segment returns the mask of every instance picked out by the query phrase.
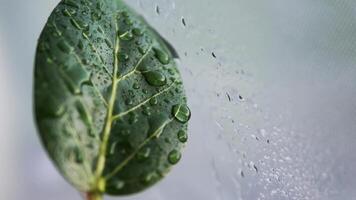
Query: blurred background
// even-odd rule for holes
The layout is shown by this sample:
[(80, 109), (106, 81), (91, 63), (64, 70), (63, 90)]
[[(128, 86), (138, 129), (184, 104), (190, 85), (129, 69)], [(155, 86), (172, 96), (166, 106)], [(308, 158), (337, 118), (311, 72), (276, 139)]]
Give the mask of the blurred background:
[[(180, 55), (180, 67), (187, 91), (190, 107), (193, 114), (189, 129), (189, 142), (181, 161), (167, 177), (157, 185), (140, 194), (116, 199), (131, 200), (289, 200), (325, 200), (356, 199), (356, 1), (350, 0), (333, 1), (329, 0), (272, 0), (268, 1), (250, 0), (132, 0), (127, 2), (139, 12), (164, 36), (175, 46)], [(33, 121), (32, 102), (33, 66), (37, 39), (47, 19), (59, 0), (0, 0), (0, 199), (13, 200), (81, 200), (80, 196), (58, 173), (46, 155), (39, 141)]]

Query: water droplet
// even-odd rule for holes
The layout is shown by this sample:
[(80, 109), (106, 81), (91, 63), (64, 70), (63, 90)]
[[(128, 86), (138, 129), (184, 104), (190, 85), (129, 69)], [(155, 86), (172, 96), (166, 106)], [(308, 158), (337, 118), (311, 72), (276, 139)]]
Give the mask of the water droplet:
[(170, 69), (169, 67), (168, 72), (170, 75), (175, 75), (175, 70), (171, 68)]
[(129, 17), (129, 15), (127, 11), (123, 11), (121, 12), (122, 16), (127, 17)]
[(82, 28), (78, 23), (76, 20), (72, 19), (70, 19), (71, 24), (76, 28), (76, 29), (81, 30)]
[(125, 182), (121, 180), (118, 180), (117, 182), (116, 180), (115, 187), (118, 191), (119, 190), (123, 189), (125, 185)]
[(78, 4), (73, 0), (64, 0), (63, 3), (64, 4), (77, 9), (79, 8)]
[(230, 101), (231, 103), (232, 99), (229, 93), (227, 92), (226, 91), (226, 95), (229, 101)]
[(157, 173), (156, 172), (152, 172), (150, 173), (149, 173), (144, 177), (142, 181), (143, 181), (143, 183), (147, 184), (151, 182), (157, 178)]
[(181, 131), (178, 131), (177, 136), (179, 141), (183, 143), (185, 143), (187, 140), (188, 139), (187, 132), (183, 130), (179, 130)]
[(153, 135), (157, 138), (159, 138), (163, 131), (165, 127), (166, 126), (161, 126), (163, 125), (167, 122), (168, 118), (168, 116), (163, 114), (164, 113), (158, 113), (157, 115), (153, 115), (149, 120), (149, 128), (147, 137), (151, 137)]
[(138, 28), (134, 28), (132, 31), (134, 35), (139, 36), (143, 35), (143, 31), (142, 30)]
[(112, 48), (112, 43), (111, 45), (110, 39), (109, 41), (106, 37), (105, 40), (105, 42), (109, 48)]
[(168, 158), (169, 163), (174, 165), (174, 164), (178, 163), (181, 158), (181, 153), (177, 150), (173, 150), (169, 153)]
[(123, 130), (119, 133), (123, 136), (127, 136), (130, 135), (131, 131), (129, 130)]
[(64, 69), (64, 73), (66, 74), (65, 81), (65, 82), (72, 93), (76, 94), (80, 94), (82, 85), (88, 82), (90, 77), (89, 73), (83, 69), (83, 67), (78, 63), (75, 64), (75, 65), (68, 67)]
[(148, 94), (148, 90), (146, 89), (142, 89), (142, 91), (144, 94)]
[(134, 83), (133, 86), (134, 89), (139, 89), (140, 87), (140, 85), (138, 83)]
[(133, 40), (133, 36), (132, 32), (128, 31), (119, 36), (120, 38), (121, 39), (127, 41), (131, 40), (132, 38)]
[(139, 160), (147, 159), (150, 155), (151, 151), (152, 150), (148, 147), (146, 148), (145, 148), (138, 152), (137, 157)]
[(83, 51), (84, 47), (83, 43), (80, 39), (78, 43), (78, 47), (81, 51), (82, 49)]
[(126, 105), (132, 105), (133, 103), (132, 99), (127, 99), (125, 102)]
[(93, 21), (97, 21), (101, 19), (101, 14), (96, 12), (92, 12), (91, 16)]
[(139, 46), (138, 49), (141, 54), (145, 54), (147, 51), (147, 49), (145, 47), (141, 46)]
[(63, 15), (68, 17), (73, 15), (77, 12), (74, 10), (70, 10), (66, 8), (62, 11), (62, 13)]
[(131, 113), (129, 117), (129, 123), (132, 124), (136, 123), (138, 120), (137, 115), (135, 113)]
[(216, 56), (214, 52), (212, 52), (212, 55), (215, 59), (216, 57)]
[(129, 59), (129, 56), (128, 55), (124, 53), (120, 53), (119, 58), (121, 61), (125, 61)]
[(130, 18), (126, 18), (124, 21), (124, 23), (128, 25), (132, 25), (133, 23), (133, 22)]
[(92, 122), (92, 118), (88, 111), (83, 104), (83, 103), (78, 100), (79, 101), (76, 101), (75, 105), (78, 112), (80, 116), (80, 117), (82, 120), (87, 126), (87, 127), (91, 127)]
[(157, 14), (159, 15), (160, 13), (160, 9), (158, 5), (156, 5), (156, 9), (155, 9)]
[(49, 96), (47, 102), (46, 101), (47, 105), (45, 107), (44, 105), (45, 111), (45, 112), (49, 114), (51, 116), (56, 117), (60, 117), (65, 113), (66, 109), (66, 107), (62, 104), (59, 99), (52, 96)]
[(181, 20), (183, 25), (186, 26), (186, 23), (184, 18), (183, 16)]
[(151, 71), (143, 73), (144, 76), (146, 80), (150, 85), (155, 86), (162, 86), (166, 84), (166, 79), (165, 75), (164, 75), (161, 73), (157, 71)]
[(70, 53), (72, 50), (72, 48), (63, 40), (61, 40), (57, 45), (57, 46), (62, 52), (66, 53)]
[(118, 142), (116, 141), (112, 143), (110, 147), (110, 155), (113, 155), (115, 153), (116, 147)]
[(172, 112), (173, 116), (180, 122), (184, 123), (188, 121), (189, 121), (189, 120), (191, 116), (191, 114), (190, 110), (188, 106), (184, 104), (178, 104), (174, 106), (173, 105)]
[(87, 29), (89, 26), (90, 25), (85, 22), (77, 19), (76, 21), (82, 29)]
[(157, 59), (158, 59), (160, 63), (164, 64), (164, 65), (169, 63), (169, 58), (168, 54), (167, 54), (161, 50), (157, 48), (154, 48), (155, 55)]
[(75, 163), (79, 164), (83, 163), (84, 159), (83, 156), (78, 147), (72, 147), (67, 151), (69, 151), (67, 157), (72, 161), (77, 162)]
[(154, 106), (152, 105), (157, 105), (158, 101), (156, 97), (152, 97), (154, 98), (151, 98), (149, 102), (150, 104), (150, 105)]
[(103, 8), (103, 4), (100, 0), (98, 3), (97, 1), (96, 7), (99, 11), (100, 10)]
[(150, 108), (148, 107), (144, 107), (142, 113), (147, 116), (150, 116), (151, 114)]

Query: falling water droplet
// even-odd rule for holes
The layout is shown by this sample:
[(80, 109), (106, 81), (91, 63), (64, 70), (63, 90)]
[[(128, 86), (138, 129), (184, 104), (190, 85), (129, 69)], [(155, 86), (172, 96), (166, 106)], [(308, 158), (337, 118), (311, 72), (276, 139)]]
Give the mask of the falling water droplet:
[(181, 153), (177, 150), (173, 150), (169, 153), (168, 158), (168, 160), (170, 164), (174, 165), (174, 164), (178, 163), (181, 158)]
[(173, 116), (180, 122), (185, 123), (190, 120), (191, 114), (190, 110), (188, 106), (184, 104), (178, 104), (174, 106), (173, 105), (172, 112)]

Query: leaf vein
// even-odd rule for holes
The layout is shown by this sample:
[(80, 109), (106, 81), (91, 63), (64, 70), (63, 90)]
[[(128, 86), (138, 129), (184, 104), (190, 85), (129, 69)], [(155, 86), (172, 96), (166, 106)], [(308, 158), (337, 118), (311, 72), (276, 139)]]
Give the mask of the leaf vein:
[[(106, 106), (108, 106), (108, 104), (105, 99), (102, 95), (102, 94), (96, 86), (95, 84), (92, 84), (95, 91), (101, 100), (105, 105)], [(77, 52), (73, 51), (69, 52), (74, 56), (82, 68), (85, 69), (84, 64), (81, 60)], [(59, 30), (58, 29), (58, 28), (55, 23), (52, 24), (54, 25), (56, 32), (57, 30), (57, 33), (63, 40), (66, 44), (67, 45), (72, 48), (75, 49), (74, 47), (67, 42), (65, 40), (63, 36)]]
[(174, 120), (172, 118), (168, 120), (162, 123), (163, 124), (154, 131), (156, 132), (154, 132), (140, 144), (139, 144), (137, 149), (130, 154), (127, 158), (118, 165), (116, 166), (114, 170), (105, 176), (106, 181), (107, 180), (111, 178), (127, 165), (137, 154), (142, 148), (154, 138), (157, 137), (162, 130), (163, 129), (171, 122)]
[(146, 99), (140, 103), (135, 106), (131, 108), (126, 111), (120, 113), (113, 116), (113, 121), (114, 121), (132, 112), (141, 107), (151, 100), (151, 99), (156, 97), (162, 94), (167, 91), (177, 82), (175, 80), (172, 84), (159, 92)]

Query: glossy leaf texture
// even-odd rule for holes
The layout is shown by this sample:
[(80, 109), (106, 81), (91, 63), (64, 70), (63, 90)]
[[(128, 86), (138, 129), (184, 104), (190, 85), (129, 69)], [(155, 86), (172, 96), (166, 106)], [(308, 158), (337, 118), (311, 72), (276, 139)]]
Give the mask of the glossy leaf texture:
[(190, 117), (190, 111), (187, 105), (182, 81), (174, 58), (176, 54), (171, 46), (136, 13), (120, 0), (63, 0), (54, 10), (48, 20), (38, 42), (35, 66), (35, 82), (34, 87), (36, 123), (43, 143), (54, 163), (67, 180), (79, 190), (85, 192), (105, 193), (115, 195), (136, 193), (149, 187), (165, 176), (171, 167), (181, 159), (181, 150), (187, 140), (187, 123)]

